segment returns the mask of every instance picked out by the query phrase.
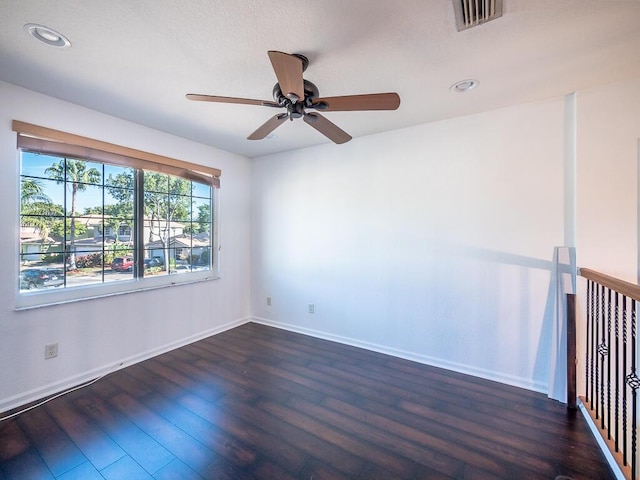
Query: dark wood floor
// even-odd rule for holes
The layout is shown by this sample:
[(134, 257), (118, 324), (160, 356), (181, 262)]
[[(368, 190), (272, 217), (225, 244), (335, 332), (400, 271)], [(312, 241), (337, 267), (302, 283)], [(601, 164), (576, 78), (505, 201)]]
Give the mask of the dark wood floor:
[(535, 393), (379, 354), (251, 323), (118, 371), (91, 386), (64, 396), (15, 418), (0, 423), (0, 479), (200, 479), (368, 479), (387, 479), (554, 479), (562, 474), (577, 479), (607, 479), (614, 478), (580, 414), (568, 412), (563, 406)]

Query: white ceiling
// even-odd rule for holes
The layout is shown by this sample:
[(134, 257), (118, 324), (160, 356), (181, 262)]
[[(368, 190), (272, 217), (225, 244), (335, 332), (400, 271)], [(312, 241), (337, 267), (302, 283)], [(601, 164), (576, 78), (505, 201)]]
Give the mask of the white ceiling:
[[(456, 31), (452, 0), (138, 0), (83, 1), (77, 0), (0, 0), (0, 79), (21, 86), (138, 123), (250, 157), (326, 143), (327, 139), (300, 120), (283, 124), (272, 139), (250, 141), (245, 138), (275, 113), (267, 107), (194, 102), (185, 99), (186, 92), (269, 100), (276, 80), (266, 51), (270, 50), (305, 54), (311, 61), (304, 77), (318, 85), (321, 96), (331, 96), (396, 91), (402, 99), (397, 111), (327, 112), (323, 115), (355, 137), (561, 95), (597, 85), (640, 76), (640, 0), (504, 0), (503, 17), (463, 32)], [(56, 49), (38, 42), (25, 33), (22, 25), (32, 22), (52, 27), (71, 39), (71, 49)], [(451, 93), (448, 86), (467, 77), (480, 80), (480, 87), (464, 94)]]

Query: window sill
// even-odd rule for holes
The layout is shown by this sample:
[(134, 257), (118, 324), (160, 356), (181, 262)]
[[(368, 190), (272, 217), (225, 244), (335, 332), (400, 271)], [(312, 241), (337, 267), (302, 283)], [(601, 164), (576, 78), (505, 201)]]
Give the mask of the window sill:
[(51, 288), (43, 291), (23, 293), (17, 292), (15, 311), (20, 311), (78, 302), (133, 293), (217, 280), (221, 278), (218, 272), (212, 271), (165, 276), (157, 278), (135, 279), (120, 282), (116, 285), (98, 285), (64, 289)]

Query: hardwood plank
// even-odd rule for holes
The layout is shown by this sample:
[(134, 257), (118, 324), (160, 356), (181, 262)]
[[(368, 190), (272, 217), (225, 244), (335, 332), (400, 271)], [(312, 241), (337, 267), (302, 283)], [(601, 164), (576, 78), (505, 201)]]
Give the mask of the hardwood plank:
[[(439, 465), (448, 458), (457, 458), (462, 463), (472, 464), (488, 470), (495, 471), (508, 478), (518, 472), (517, 478), (526, 478), (528, 473), (532, 478), (552, 469), (546, 463), (530, 460), (526, 455), (521, 458), (508, 445), (493, 443), (489, 447), (484, 440), (488, 437), (478, 435), (472, 429), (457, 431), (453, 428), (442, 427), (435, 422), (420, 422), (413, 418), (403, 418), (404, 422), (399, 421), (394, 409), (381, 404), (376, 411), (381, 413), (373, 413), (370, 401), (367, 405), (368, 409), (359, 408), (328, 398), (325, 404), (332, 410), (316, 408), (316, 413), (332, 419), (332, 422), (349, 425), (349, 430), (366, 428), (365, 434), (374, 438), (382, 434), (387, 436), (384, 441), (391, 442), (391, 448), (400, 448), (408, 456), (444, 473), (459, 476), (461, 471), (447, 471), (453, 467), (449, 464)], [(495, 453), (499, 448), (502, 458), (496, 458)], [(526, 464), (528, 460), (536, 465)], [(463, 465), (458, 464), (457, 468), (462, 469)], [(423, 452), (429, 452), (428, 456)]]
[(403, 393), (398, 390), (394, 391), (389, 385), (384, 385), (378, 382), (355, 377), (344, 372), (337, 368), (327, 367), (322, 367), (316, 364), (308, 366), (291, 365), (287, 364), (282, 367), (283, 369), (319, 381), (318, 385), (326, 384), (328, 388), (335, 387), (343, 392), (339, 395), (335, 395), (341, 397), (353, 395), (357, 398), (376, 398), (377, 400), (391, 405), (396, 404), (401, 397), (397, 393)]
[(57, 480), (104, 480), (104, 477), (100, 473), (90, 462), (87, 461), (82, 464), (67, 472), (62, 475), (57, 477)]
[(178, 404), (168, 400), (157, 394), (152, 394), (143, 399), (144, 404), (158, 415), (164, 418), (221, 457), (225, 458), (231, 464), (244, 468), (255, 463), (257, 456), (256, 452), (244, 444), (236, 438), (226, 434), (214, 425), (206, 421), (201, 417)]
[[(564, 435), (557, 429), (550, 431), (544, 428), (538, 428), (540, 422), (521, 430), (513, 429), (514, 424), (499, 417), (493, 416), (484, 416), (480, 418), (472, 411), (442, 405), (435, 409), (411, 402), (403, 400), (392, 413), (397, 418), (403, 418), (405, 422), (411, 421), (414, 425), (439, 426), (449, 437), (452, 433), (459, 434), (463, 443), (470, 433), (480, 438), (491, 437), (495, 442), (510, 448), (514, 448), (528, 454), (534, 452), (553, 461), (561, 461), (564, 455), (558, 447), (567, 444), (575, 451), (571, 456), (581, 461), (587, 467), (591, 461), (591, 457), (578, 441)], [(561, 415), (568, 416), (572, 413), (564, 411)], [(405, 412), (410, 413), (411, 417), (401, 415)]]
[(110, 399), (110, 403), (130, 420), (193, 470), (197, 472), (206, 471), (209, 465), (215, 461), (217, 454), (171, 423), (147, 408), (135, 399), (124, 392)]
[(369, 443), (383, 448), (387, 451), (394, 452), (443, 474), (455, 477), (460, 477), (465, 463), (449, 455), (446, 451), (452, 447), (448, 442), (435, 438), (428, 432), (409, 431), (410, 427), (400, 425), (380, 416), (375, 416), (343, 402), (339, 402), (344, 408), (342, 412), (325, 408), (294, 397), (287, 403), (298, 411), (350, 434)]
[(233, 398), (224, 397), (217, 402), (225, 414), (234, 415), (266, 431), (272, 432), (276, 435), (294, 444), (310, 456), (321, 461), (328, 466), (354, 478), (361, 472), (365, 462), (360, 457), (350, 454), (338, 446), (319, 437), (308, 431), (282, 421), (275, 417), (251, 404), (242, 403)]
[(235, 385), (217, 375), (212, 375), (208, 369), (202, 368), (182, 360), (178, 353), (178, 349), (171, 354), (176, 354), (171, 363), (175, 368), (197, 380), (204, 388), (197, 393), (202, 399), (209, 401), (213, 401), (224, 396), (232, 396), (243, 401), (249, 401), (255, 399), (257, 396), (256, 392)]
[(31, 448), (31, 443), (19, 425), (15, 416), (14, 418), (0, 422), (0, 461), (5, 462), (27, 451)]
[(106, 434), (89, 419), (77, 411), (69, 401), (72, 397), (68, 396), (57, 399), (58, 401), (48, 403), (44, 407), (47, 412), (65, 432), (93, 465), (100, 470), (126, 455), (124, 451)]
[(417, 471), (417, 463), (402, 457), (394, 456), (379, 445), (361, 440), (347, 433), (343, 433), (339, 428), (335, 428), (309, 416), (273, 402), (269, 401), (259, 401), (258, 407), (288, 423), (305, 430), (325, 440), (338, 446), (344, 450), (391, 471), (400, 478), (413, 478)]
[(78, 448), (67, 435), (51, 418), (44, 409), (35, 409), (25, 413), (16, 419), (37, 450), (39, 454), (54, 476), (59, 476), (72, 469), (87, 462), (87, 458)]
[(177, 458), (170, 463), (155, 473), (153, 477), (157, 480), (173, 480), (177, 479), (184, 480), (200, 480), (202, 477)]
[(337, 389), (333, 389), (326, 384), (321, 387), (315, 382), (300, 375), (298, 375), (284, 369), (283, 366), (277, 367), (262, 363), (254, 362), (248, 362), (245, 366), (248, 377), (257, 382), (268, 387), (261, 390), (264, 392), (263, 397), (272, 397), (271, 392), (272, 389), (278, 389), (291, 395), (297, 395), (308, 399), (312, 401), (320, 401), (330, 390), (337, 395), (341, 394)]
[(175, 459), (174, 455), (123, 415), (112, 408), (103, 400), (90, 392), (77, 399), (74, 403), (78, 409), (93, 419), (100, 428), (104, 431), (136, 462), (150, 474), (154, 474)]
[(130, 480), (134, 479), (139, 480), (153, 480), (152, 476), (129, 456), (125, 456), (107, 467), (100, 472), (106, 480)]
[(255, 480), (256, 477), (252, 474), (237, 466), (228, 462), (226, 459), (218, 457), (202, 474), (204, 478), (214, 480)]
[(30, 449), (16, 455), (5, 461), (1, 464), (2, 471), (7, 480), (21, 480), (30, 479), (47, 480), (55, 478), (44, 462), (41, 457), (35, 449)]
[(194, 395), (188, 395), (179, 400), (179, 404), (243, 443), (262, 456), (266, 457), (272, 462), (281, 464), (291, 472), (299, 472), (307, 461), (308, 456), (285, 436), (274, 435), (268, 431), (246, 421), (240, 416), (235, 415), (217, 405), (209, 403)]

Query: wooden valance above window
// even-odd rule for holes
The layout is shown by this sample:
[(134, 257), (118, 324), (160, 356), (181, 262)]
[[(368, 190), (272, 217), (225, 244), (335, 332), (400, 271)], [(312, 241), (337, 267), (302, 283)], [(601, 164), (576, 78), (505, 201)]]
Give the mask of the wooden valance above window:
[(159, 172), (177, 176), (199, 182), (209, 184), (216, 188), (220, 187), (221, 170), (189, 162), (142, 151), (85, 137), (27, 123), (13, 119), (12, 130), (18, 133), (17, 144), (18, 148), (56, 155), (60, 155), (118, 165), (128, 167)]

